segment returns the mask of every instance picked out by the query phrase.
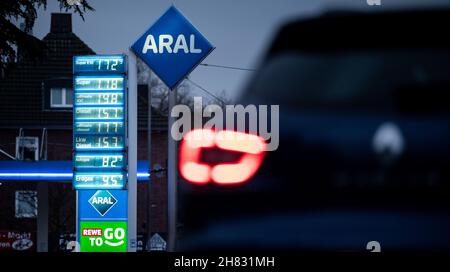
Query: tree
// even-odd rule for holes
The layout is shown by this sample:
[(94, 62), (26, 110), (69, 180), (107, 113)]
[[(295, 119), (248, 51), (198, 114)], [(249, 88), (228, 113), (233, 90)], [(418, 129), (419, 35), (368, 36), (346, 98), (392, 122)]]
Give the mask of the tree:
[[(144, 62), (139, 59), (137, 60), (138, 78), (138, 84), (147, 84), (152, 92), (152, 107), (159, 113), (163, 115), (168, 115), (168, 107), (169, 89), (165, 85), (148, 67)], [(192, 108), (193, 106), (193, 98), (190, 92), (190, 86), (185, 80), (178, 86), (177, 93), (177, 104), (182, 104), (187, 105)]]
[(233, 102), (232, 99), (229, 98), (227, 93), (226, 90), (222, 90), (219, 94), (215, 94), (214, 96), (209, 103), (210, 104), (214, 104), (218, 105), (222, 108), (225, 109), (226, 105), (230, 105), (234, 103)]
[[(147, 84), (152, 92), (152, 107), (159, 113), (163, 115), (168, 115), (168, 107), (169, 89), (165, 85), (151, 70), (141, 59), (137, 59), (138, 81), (139, 84)], [(177, 104), (188, 105), (192, 110), (194, 106), (194, 97), (191, 91), (192, 85), (188, 80), (184, 80), (178, 87), (177, 92)], [(228, 104), (232, 104), (232, 100), (228, 98), (226, 91), (222, 90), (219, 94), (206, 93), (209, 98), (203, 100), (203, 107), (212, 104), (216, 104), (223, 108)], [(199, 85), (197, 88), (201, 88)]]
[[(47, 8), (47, 0), (0, 0), (0, 72), (5, 71), (9, 65), (13, 64), (17, 57), (17, 48), (20, 48), (20, 55), (35, 59), (41, 59), (45, 51), (45, 46), (43, 42), (28, 33), (32, 30), (37, 16), (37, 10), (41, 7)], [(72, 1), (62, 0), (58, 0), (61, 10), (72, 11), (80, 16), (84, 20), (84, 13), (89, 10), (94, 11), (93, 7), (90, 6), (86, 0)], [(15, 22), (23, 22), (23, 30), (16, 26)]]

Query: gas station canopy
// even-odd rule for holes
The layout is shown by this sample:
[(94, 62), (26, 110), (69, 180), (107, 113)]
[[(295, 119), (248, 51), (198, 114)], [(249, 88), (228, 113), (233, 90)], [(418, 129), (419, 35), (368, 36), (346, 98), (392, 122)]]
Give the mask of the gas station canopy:
[[(19, 180), (28, 181), (32, 180), (39, 181), (51, 181), (72, 182), (73, 170), (73, 161), (37, 161), (33, 162), (23, 161), (0, 161), (0, 182), (15, 181), (21, 181)], [(148, 181), (150, 176), (149, 172), (148, 161), (143, 160), (138, 162), (137, 168), (138, 168), (137, 175), (138, 181), (143, 182)]]

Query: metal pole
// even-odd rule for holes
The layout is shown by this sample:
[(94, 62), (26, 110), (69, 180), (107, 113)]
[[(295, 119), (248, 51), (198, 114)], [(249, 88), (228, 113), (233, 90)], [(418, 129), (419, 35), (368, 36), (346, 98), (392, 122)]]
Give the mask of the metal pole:
[(177, 101), (177, 87), (169, 92), (169, 96), (168, 137), (168, 180), (168, 236), (168, 241), (167, 250), (172, 253), (175, 249), (176, 242), (177, 222), (177, 144), (175, 140), (171, 134), (171, 129), (173, 124), (176, 120), (171, 115), (172, 108), (176, 105)]
[(127, 239), (128, 243), (127, 252), (136, 252), (137, 243), (136, 239), (137, 235), (137, 68), (136, 57), (133, 52), (129, 49), (128, 58), (128, 62), (129, 66), (128, 71), (128, 104), (127, 102), (128, 110), (128, 235)]
[(1, 153), (13, 160), (17, 159), (3, 150), (1, 149), (0, 149), (0, 153)]
[(79, 221), (80, 223), (78, 216), (79, 216), (79, 212), (78, 207), (79, 206), (78, 197), (79, 197), (78, 190), (75, 190), (76, 207), (75, 222), (76, 226), (75, 227), (76, 247), (74, 252), (80, 252), (80, 245), (79, 228)]
[(37, 189), (38, 206), (37, 229), (37, 252), (48, 252), (48, 220), (49, 216), (48, 205), (49, 207), (48, 198), (48, 184), (45, 180), (41, 182), (38, 182)]
[(151, 104), (152, 98), (152, 91), (151, 86), (148, 86), (148, 112), (147, 119), (148, 117), (147, 124), (147, 141), (148, 143), (147, 152), (149, 172), (150, 173), (149, 180), (147, 186), (148, 191), (147, 192), (148, 196), (147, 219), (147, 250), (150, 251), (151, 228), (151, 211), (152, 207), (151, 196), (151, 188), (152, 182), (151, 184), (152, 176), (152, 146), (151, 142), (152, 134), (151, 124), (152, 114), (152, 102)]

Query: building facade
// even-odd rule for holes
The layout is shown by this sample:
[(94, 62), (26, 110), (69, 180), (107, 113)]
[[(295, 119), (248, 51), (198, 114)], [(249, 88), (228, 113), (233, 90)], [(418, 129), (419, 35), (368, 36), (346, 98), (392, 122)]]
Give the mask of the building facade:
[[(0, 81), (0, 173), (7, 173), (9, 169), (2, 162), (19, 160), (25, 174), (27, 170), (27, 163), (47, 161), (72, 161), (72, 58), (77, 55), (93, 55), (97, 54), (72, 31), (71, 14), (53, 13), (51, 20), (50, 31), (42, 40), (46, 47), (44, 56), (41, 60), (19, 59)], [(0, 176), (0, 245), (3, 232), (5, 237), (23, 234), (35, 237), (36, 225), (36, 215), (34, 209), (36, 198), (34, 193), (38, 182), (48, 183), (49, 197), (49, 251), (59, 250), (61, 237), (73, 235), (75, 231), (75, 193), (70, 182), (53, 180), (51, 181), (26, 179), (10, 181), (6, 176)], [(167, 228), (166, 201), (167, 181), (165, 171), (167, 160), (167, 119), (152, 109), (151, 130), (152, 143), (151, 154), (152, 168), (158, 170), (151, 176), (151, 182), (138, 183), (138, 233), (146, 240), (145, 236), (148, 232), (158, 233), (164, 237)], [(148, 98), (148, 89), (146, 85), (138, 85), (138, 160), (148, 160)]]

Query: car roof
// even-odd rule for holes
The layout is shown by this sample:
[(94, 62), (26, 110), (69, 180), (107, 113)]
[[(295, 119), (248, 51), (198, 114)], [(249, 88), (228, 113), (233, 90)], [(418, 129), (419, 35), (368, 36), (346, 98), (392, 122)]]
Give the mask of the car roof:
[(447, 35), (450, 22), (450, 9), (446, 8), (439, 10), (435, 9), (379, 12), (341, 11), (327, 12), (318, 17), (298, 20), (289, 23), (283, 26), (276, 35), (266, 55), (266, 59), (285, 51), (306, 50), (318, 51), (329, 50), (349, 50), (375, 48), (450, 48), (450, 43)]

